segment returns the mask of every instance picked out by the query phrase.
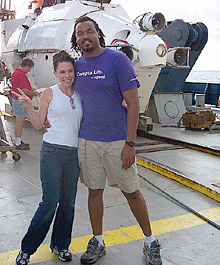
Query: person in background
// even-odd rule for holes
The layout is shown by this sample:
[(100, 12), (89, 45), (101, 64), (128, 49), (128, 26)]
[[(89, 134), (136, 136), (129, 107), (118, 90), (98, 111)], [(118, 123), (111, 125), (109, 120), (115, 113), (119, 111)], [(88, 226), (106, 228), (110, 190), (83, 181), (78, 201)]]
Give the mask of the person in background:
[[(18, 92), (17, 88), (19, 88), (32, 100), (33, 96), (37, 96), (39, 92), (33, 90), (29, 81), (27, 75), (31, 71), (34, 66), (34, 62), (30, 59), (28, 58), (24, 58), (21, 63), (20, 67), (14, 71), (11, 78), (12, 90), (12, 92)], [(12, 107), (15, 114), (15, 124), (14, 129), (15, 137), (14, 144), (17, 150), (29, 150), (30, 148), (28, 143), (24, 143), (21, 139), (22, 135), (22, 129), (24, 125), (25, 120), (28, 116), (28, 114), (27, 110), (19, 101), (17, 97), (18, 96), (13, 95), (12, 98)]]
[(74, 218), (75, 202), (79, 172), (78, 158), (77, 154), (78, 140), (78, 134), (82, 116), (81, 100), (73, 85), (75, 78), (75, 73), (74, 60), (69, 54), (64, 51), (60, 51), (53, 56), (54, 73), (60, 83), (44, 90), (41, 96), (39, 111), (36, 114), (30, 99), (22, 90), (18, 89), (20, 93), (14, 93), (18, 98), (19, 102), (27, 108), (31, 122), (36, 129), (41, 129), (47, 117), (50, 122), (51, 126), (43, 136), (43, 140), (40, 157), (40, 175), (42, 186), (43, 196), (38, 208), (32, 220), (27, 232), (22, 240), (21, 249), (16, 259), (16, 265), (25, 265), (29, 264), (29, 258), (38, 248), (46, 236), (54, 217), (53, 229), (50, 246), (52, 252), (59, 255), (61, 261), (69, 261), (73, 258), (69, 248), (71, 240), (72, 227)]
[[(137, 127), (139, 116), (139, 107), (138, 90), (139, 84), (132, 64), (125, 54), (121, 52), (105, 48), (104, 34), (95, 21), (85, 15), (76, 20), (71, 41), (73, 49), (77, 52), (81, 51), (83, 55), (76, 62), (76, 80), (75, 84), (76, 90), (81, 95), (83, 114), (84, 112), (79, 134), (79, 147), (78, 154), (80, 166), (82, 173), (80, 175), (81, 181), (89, 188), (88, 203), (91, 224), (93, 232), (93, 236), (88, 243), (86, 252), (81, 255), (81, 264), (91, 264), (96, 262), (98, 258), (106, 254), (105, 246), (102, 235), (103, 232), (102, 227), (104, 206), (103, 195), (106, 178), (110, 186), (119, 188), (127, 200), (131, 210), (139, 224), (145, 236), (143, 252), (146, 257), (147, 264), (156, 265), (161, 265), (162, 261), (160, 255), (160, 244), (154, 237), (152, 233), (146, 203), (144, 198), (140, 190), (135, 159), (135, 140)], [(127, 108), (122, 105), (124, 98), (127, 104)]]

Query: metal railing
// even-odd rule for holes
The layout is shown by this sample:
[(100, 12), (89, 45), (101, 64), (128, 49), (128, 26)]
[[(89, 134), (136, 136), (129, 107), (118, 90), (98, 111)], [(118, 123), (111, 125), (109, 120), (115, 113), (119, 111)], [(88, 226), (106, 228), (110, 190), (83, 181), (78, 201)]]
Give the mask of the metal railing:
[(16, 18), (15, 17), (15, 11), (13, 10), (11, 10), (11, 0), (1, 0), (0, 13), (0, 20), (2, 21), (12, 19)]

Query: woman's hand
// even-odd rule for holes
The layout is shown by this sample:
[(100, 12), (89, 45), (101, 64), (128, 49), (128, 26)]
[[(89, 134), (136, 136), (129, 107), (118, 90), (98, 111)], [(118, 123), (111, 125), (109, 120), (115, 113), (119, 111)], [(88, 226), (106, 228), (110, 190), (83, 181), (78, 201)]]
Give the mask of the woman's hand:
[(23, 89), (18, 88), (16, 89), (20, 92), (18, 93), (14, 91), (12, 91), (12, 94), (16, 96), (21, 104), (28, 109), (28, 108), (32, 107), (32, 102), (30, 98), (21, 90)]

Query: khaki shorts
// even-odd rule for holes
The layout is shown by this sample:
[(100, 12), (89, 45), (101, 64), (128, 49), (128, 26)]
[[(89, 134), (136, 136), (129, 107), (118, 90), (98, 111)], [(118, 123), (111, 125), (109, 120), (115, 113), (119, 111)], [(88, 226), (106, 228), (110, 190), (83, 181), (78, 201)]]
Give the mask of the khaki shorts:
[(123, 191), (127, 193), (132, 193), (139, 189), (139, 179), (137, 173), (137, 168), (135, 163), (128, 169), (126, 171), (122, 169), (121, 152), (124, 146), (125, 141), (102, 142), (98, 141), (92, 141), (79, 138), (78, 155), (79, 159), (79, 163), (81, 170), (80, 176), (81, 182), (85, 184), (88, 188), (93, 189), (104, 189), (105, 187), (106, 178), (107, 178), (109, 186), (118, 188)]

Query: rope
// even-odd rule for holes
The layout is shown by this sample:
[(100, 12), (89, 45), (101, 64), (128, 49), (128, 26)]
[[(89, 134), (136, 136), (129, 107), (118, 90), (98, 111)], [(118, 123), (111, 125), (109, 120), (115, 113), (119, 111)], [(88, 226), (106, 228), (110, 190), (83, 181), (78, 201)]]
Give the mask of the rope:
[(220, 225), (219, 225), (216, 223), (212, 221), (203, 215), (201, 215), (201, 214), (194, 210), (190, 207), (181, 202), (166, 192), (164, 191), (160, 188), (148, 180), (144, 177), (141, 175), (139, 174), (137, 175), (149, 184), (151, 185), (162, 193), (166, 195), (169, 198), (188, 211), (191, 212), (200, 218), (204, 220), (208, 223), (220, 230)]

